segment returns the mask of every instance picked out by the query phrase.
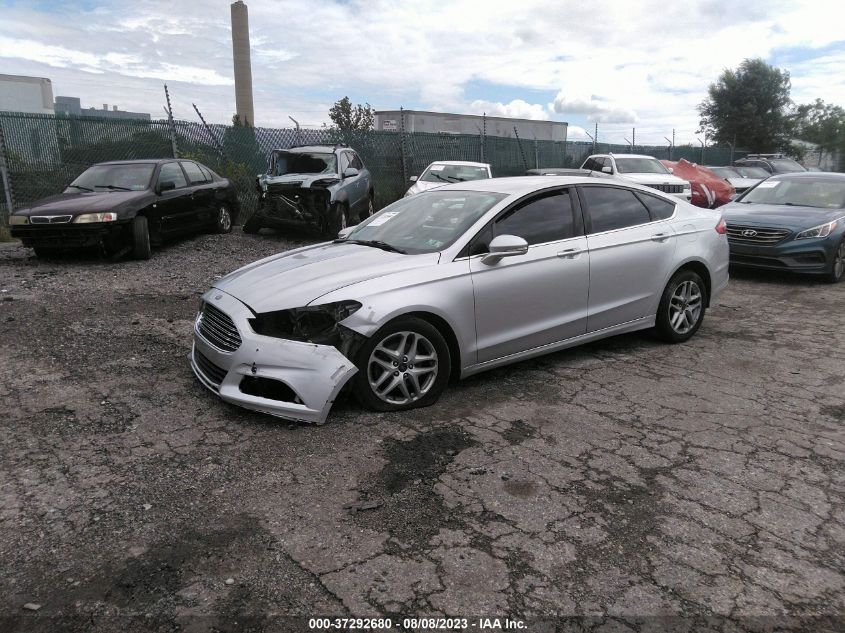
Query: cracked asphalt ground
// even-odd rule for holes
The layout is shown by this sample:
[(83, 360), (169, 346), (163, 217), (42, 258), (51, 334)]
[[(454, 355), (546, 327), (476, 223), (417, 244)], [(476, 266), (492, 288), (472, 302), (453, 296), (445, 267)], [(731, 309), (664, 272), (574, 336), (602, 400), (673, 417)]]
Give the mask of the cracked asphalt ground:
[(735, 272), (729, 289), (709, 311), (700, 333), (687, 344), (666, 347), (643, 333), (619, 337), (487, 373), (452, 386), (437, 405), (403, 414), (377, 414), (340, 401), (323, 427), (295, 425), (224, 404), (196, 382), (186, 362), (198, 297), (216, 278), (238, 266), (305, 241), (235, 233), (229, 236), (203, 236), (166, 246), (148, 262), (99, 260), (88, 255), (40, 262), (19, 244), (0, 244), (0, 613), (5, 630), (295, 630), (289, 615), (461, 616), (584, 617), (532, 625), (534, 630), (658, 631), (842, 630), (845, 608), (845, 284), (833, 286), (805, 278)]

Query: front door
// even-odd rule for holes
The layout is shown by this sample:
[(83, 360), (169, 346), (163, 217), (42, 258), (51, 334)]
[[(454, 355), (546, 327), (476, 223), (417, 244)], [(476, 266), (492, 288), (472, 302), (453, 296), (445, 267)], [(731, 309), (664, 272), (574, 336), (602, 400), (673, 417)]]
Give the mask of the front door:
[(588, 229), (587, 241), (590, 258), (590, 287), (588, 331), (593, 332), (655, 314), (667, 277), (674, 262), (676, 238), (673, 230), (668, 222), (654, 219), (645, 205), (631, 190), (620, 187), (583, 185), (579, 189)]
[[(477, 362), (482, 363), (585, 334), (589, 283), (589, 261), (586, 241), (577, 222), (569, 189), (561, 189), (537, 195), (504, 212), (478, 235), (471, 245), (470, 268), (474, 290), (477, 343)], [(485, 263), (482, 258), (492, 237), (505, 234), (522, 237), (530, 244), (527, 254), (502, 258), (497, 263)]]

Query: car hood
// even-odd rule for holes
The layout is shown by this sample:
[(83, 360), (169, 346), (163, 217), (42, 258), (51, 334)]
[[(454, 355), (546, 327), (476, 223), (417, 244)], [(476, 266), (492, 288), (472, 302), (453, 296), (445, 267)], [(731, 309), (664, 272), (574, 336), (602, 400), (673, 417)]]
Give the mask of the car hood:
[(687, 181), (671, 174), (637, 173), (620, 173), (616, 176), (641, 184), (648, 185), (661, 184), (689, 186)]
[(408, 270), (438, 264), (439, 253), (416, 255), (405, 255), (363, 245), (323, 243), (275, 255), (250, 264), (227, 275), (216, 282), (214, 287), (233, 296), (257, 313), (307, 306), (328, 293), (356, 283)]
[(763, 179), (751, 178), (736, 178), (732, 177), (726, 179), (730, 184), (736, 188), (749, 188), (755, 185)]
[(19, 215), (77, 214), (93, 212), (116, 211), (135, 204), (151, 196), (149, 190), (128, 192), (118, 191), (70, 193), (63, 193), (39, 200), (27, 208), (17, 210), (14, 214)]
[(450, 183), (446, 183), (423, 181), (417, 181), (408, 189), (407, 194), (414, 194), (433, 189), (443, 186)]
[(838, 218), (845, 216), (845, 209), (825, 209), (801, 206), (789, 206), (769, 204), (746, 204), (739, 202), (733, 202), (720, 208), (722, 215), (727, 223), (731, 223), (756, 226), (769, 226), (800, 230), (811, 228)]
[(260, 180), (267, 185), (298, 185), (304, 188), (310, 188), (315, 181), (326, 181), (332, 179), (339, 183), (340, 179), (336, 174), (288, 174), (280, 176), (273, 176), (261, 175)]

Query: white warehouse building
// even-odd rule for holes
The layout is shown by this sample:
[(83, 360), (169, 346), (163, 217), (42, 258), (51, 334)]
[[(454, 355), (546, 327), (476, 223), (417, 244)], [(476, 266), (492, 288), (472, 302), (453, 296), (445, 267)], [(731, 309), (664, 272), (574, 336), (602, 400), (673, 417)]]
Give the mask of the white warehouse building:
[(51, 80), (47, 78), (0, 74), (0, 111), (5, 111), (42, 114), (54, 114), (53, 90)]
[(404, 114), (404, 131), (409, 132), (479, 135), (486, 126), (486, 136), (514, 138), (515, 127), (520, 139), (566, 142), (568, 123), (564, 122), (475, 115), (443, 113), (417, 110), (387, 110), (375, 112), (375, 130), (399, 131)]

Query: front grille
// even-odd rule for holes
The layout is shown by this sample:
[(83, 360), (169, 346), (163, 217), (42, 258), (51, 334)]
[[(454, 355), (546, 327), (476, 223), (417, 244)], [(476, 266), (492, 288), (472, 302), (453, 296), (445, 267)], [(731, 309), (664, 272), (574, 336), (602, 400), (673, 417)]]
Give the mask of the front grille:
[(303, 181), (290, 181), (283, 183), (274, 183), (268, 184), (268, 191), (273, 192), (282, 192), (293, 189), (301, 188)]
[(783, 229), (727, 224), (726, 230), (729, 241), (768, 246), (774, 245), (780, 242), (790, 234), (790, 231)]
[(219, 388), (226, 375), (226, 371), (216, 365), (195, 348), (194, 351), (194, 360), (197, 367), (208, 382), (212, 384), (214, 388), (219, 390)]
[(234, 323), (229, 316), (211, 304), (204, 303), (198, 322), (198, 330), (202, 337), (216, 348), (228, 352), (234, 352), (240, 347), (242, 340)]
[(668, 184), (654, 184), (652, 185), (646, 185), (652, 188), (656, 189), (665, 193), (682, 193), (684, 189), (684, 185)]
[(61, 224), (68, 223), (72, 220), (72, 215), (58, 215), (54, 216), (30, 216), (30, 224)]

